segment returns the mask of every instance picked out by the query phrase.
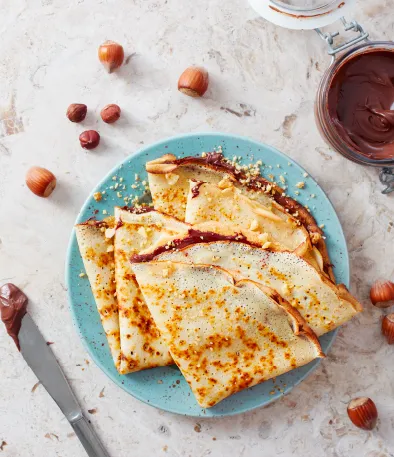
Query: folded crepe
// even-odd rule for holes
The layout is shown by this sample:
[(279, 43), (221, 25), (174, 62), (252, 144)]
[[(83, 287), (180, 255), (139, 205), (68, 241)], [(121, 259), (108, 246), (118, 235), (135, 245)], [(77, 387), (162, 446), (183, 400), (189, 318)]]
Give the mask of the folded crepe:
[(311, 242), (316, 248), (317, 253), (310, 254), (318, 256), (324, 272), (335, 282), (335, 279), (322, 232), (315, 220), (306, 208), (296, 201), (286, 195), (284, 190), (274, 183), (258, 175), (250, 175), (239, 166), (235, 166), (228, 162), (221, 153), (209, 153), (202, 157), (188, 157), (177, 159), (173, 154), (167, 154), (146, 164), (150, 188), (155, 209), (176, 217), (181, 220), (185, 220), (187, 199), (191, 180), (215, 184), (227, 181), (231, 182), (245, 195), (266, 207), (275, 206), (275, 209), (287, 213), (302, 224), (308, 232)]
[(235, 281), (232, 275), (223, 269), (206, 265), (196, 265), (173, 262), (150, 262), (131, 265), (150, 311), (173, 358), (189, 384), (199, 404), (203, 407), (211, 407), (232, 394), (312, 361), (317, 357), (324, 357), (317, 338), (296, 310), (289, 305), (274, 291), (248, 280)]
[(279, 248), (295, 251), (301, 256), (312, 248), (307, 230), (293, 217), (272, 201), (269, 206), (265, 206), (243, 194), (228, 179), (218, 185), (209, 183), (190, 181), (190, 188), (187, 198), (185, 221), (191, 224), (199, 224), (211, 221), (230, 225), (235, 231), (237, 226), (259, 234), (268, 233), (266, 247), (273, 245)]
[(343, 284), (336, 285), (328, 278), (320, 273), (303, 258), (292, 252), (263, 249), (235, 239), (220, 241), (218, 236), (213, 242), (201, 243), (198, 237), (192, 238), (188, 236), (184, 241), (180, 241), (164, 252), (157, 250), (148, 256), (134, 256), (132, 262), (142, 262), (151, 260), (160, 261), (173, 261), (197, 264), (211, 264), (224, 268), (234, 274), (237, 280), (248, 279), (275, 290), (295, 308), (296, 308), (315, 333), (319, 336), (336, 328), (349, 320), (363, 309), (361, 304), (351, 295)]
[(174, 363), (166, 347), (147, 307), (133, 273), (129, 259), (134, 254), (141, 253), (161, 245), (165, 246), (175, 237), (183, 237), (189, 228), (182, 222), (153, 210), (153, 208), (123, 208), (115, 207), (116, 230), (114, 234), (116, 291), (119, 309), (119, 314), (121, 357), (119, 372), (125, 374), (158, 366), (164, 366)]
[(105, 235), (114, 230), (114, 218), (109, 218), (103, 221), (99, 221), (89, 220), (75, 226), (76, 235), (79, 248), (84, 265), (91, 287), (103, 327), (116, 368), (119, 369), (120, 363), (120, 339), (118, 309), (115, 286), (115, 271), (113, 245), (112, 240)]

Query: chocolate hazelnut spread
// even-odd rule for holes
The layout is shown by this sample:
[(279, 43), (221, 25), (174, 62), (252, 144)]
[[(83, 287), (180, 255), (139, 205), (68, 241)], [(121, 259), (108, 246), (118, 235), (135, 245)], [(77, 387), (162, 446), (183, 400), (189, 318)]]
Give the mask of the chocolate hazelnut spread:
[(374, 160), (394, 158), (394, 52), (378, 50), (359, 55), (344, 63), (338, 70), (331, 83), (328, 95), (328, 107), (331, 119), (342, 139), (352, 148), (362, 155)]
[(133, 263), (141, 263), (150, 261), (160, 254), (173, 250), (179, 250), (196, 243), (206, 243), (218, 241), (237, 241), (257, 247), (262, 247), (260, 246), (249, 242), (245, 236), (241, 234), (229, 235), (223, 235), (212, 232), (206, 232), (193, 229), (189, 229), (187, 236), (181, 239), (175, 239), (168, 245), (160, 246), (150, 253), (142, 254), (136, 254), (131, 256), (130, 261)]
[(194, 181), (195, 183), (193, 187), (191, 188), (192, 198), (193, 199), (199, 196), (199, 191), (200, 187), (205, 183), (202, 181)]
[(18, 336), (21, 326), (22, 320), (27, 311), (28, 298), (18, 287), (11, 283), (8, 283), (0, 287), (0, 306), (1, 318), (6, 327), (8, 333), (13, 339), (19, 350), (20, 350), (20, 346)]

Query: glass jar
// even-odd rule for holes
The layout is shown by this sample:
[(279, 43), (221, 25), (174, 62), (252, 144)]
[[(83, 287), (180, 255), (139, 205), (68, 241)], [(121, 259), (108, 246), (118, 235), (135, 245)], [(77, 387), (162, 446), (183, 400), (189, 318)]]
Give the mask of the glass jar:
[(325, 141), (334, 149), (347, 158), (358, 163), (377, 167), (386, 166), (394, 166), (394, 158), (382, 159), (375, 159), (369, 158), (363, 155), (350, 145), (343, 140), (335, 126), (330, 115), (328, 107), (328, 93), (334, 78), (340, 68), (357, 56), (366, 54), (371, 52), (382, 51), (394, 52), (394, 42), (367, 42), (351, 48), (345, 53), (334, 59), (330, 67), (326, 70), (320, 83), (317, 92), (315, 104), (315, 117), (318, 128)]
[[(314, 29), (328, 46), (328, 53), (332, 58), (331, 64), (325, 72), (318, 88), (315, 103), (315, 117), (318, 129), (327, 144), (346, 158), (363, 165), (378, 167), (383, 167), (379, 175), (380, 182), (387, 187), (382, 192), (386, 194), (394, 191), (394, 158), (372, 159), (362, 154), (355, 149), (341, 137), (330, 115), (328, 103), (328, 93), (334, 78), (340, 68), (355, 57), (369, 52), (384, 51), (394, 52), (394, 43), (381, 41), (374, 42), (368, 41), (368, 33), (355, 21), (348, 22), (343, 15), (355, 5), (355, 0), (249, 0), (250, 4), (262, 17), (279, 26), (292, 29)], [(333, 23), (339, 19), (345, 32), (352, 32), (352, 38), (335, 47), (335, 38), (341, 33), (323, 33), (320, 28)]]

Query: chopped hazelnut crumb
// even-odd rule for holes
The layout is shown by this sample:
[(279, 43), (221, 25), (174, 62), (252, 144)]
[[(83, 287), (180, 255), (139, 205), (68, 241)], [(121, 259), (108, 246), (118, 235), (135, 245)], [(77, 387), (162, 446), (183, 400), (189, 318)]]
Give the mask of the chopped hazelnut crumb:
[(305, 172), (303, 175), (304, 177), (308, 177), (309, 176), (308, 173)]
[(105, 237), (109, 239), (113, 237), (115, 234), (115, 230), (116, 232), (115, 228), (107, 228), (105, 231)]
[(206, 152), (202, 152), (201, 156), (204, 158), (207, 157), (207, 153)]
[(104, 209), (102, 212), (105, 216), (107, 213), (108, 215), (107, 210)]
[(322, 230), (325, 226), (325, 224), (320, 224), (319, 226)]
[(305, 183), (303, 182), (298, 182), (296, 185), (297, 188), (303, 189), (305, 187)]
[(101, 201), (102, 199), (102, 194), (101, 192), (97, 192), (93, 194), (93, 198), (97, 201)]
[(80, 276), (81, 278), (86, 276), (86, 273), (82, 272), (79, 274), (79, 278)]
[(142, 226), (138, 228), (137, 232), (144, 238), (148, 238), (147, 231), (146, 233), (145, 227)]
[(253, 219), (250, 225), (250, 230), (254, 231), (257, 230), (259, 226), (258, 221), (254, 219), (254, 221)]
[(232, 187), (232, 183), (228, 177), (224, 177), (218, 184), (218, 187), (223, 190), (224, 189)]

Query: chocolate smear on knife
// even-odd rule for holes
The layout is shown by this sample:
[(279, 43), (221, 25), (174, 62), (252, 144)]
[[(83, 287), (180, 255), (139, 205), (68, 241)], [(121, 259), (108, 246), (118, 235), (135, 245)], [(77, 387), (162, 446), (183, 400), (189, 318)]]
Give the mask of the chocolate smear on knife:
[(20, 350), (20, 346), (18, 337), (22, 322), (22, 320), (27, 311), (28, 298), (18, 287), (11, 283), (7, 283), (0, 287), (0, 305), (1, 319), (5, 325), (8, 333), (13, 339), (19, 351)]

